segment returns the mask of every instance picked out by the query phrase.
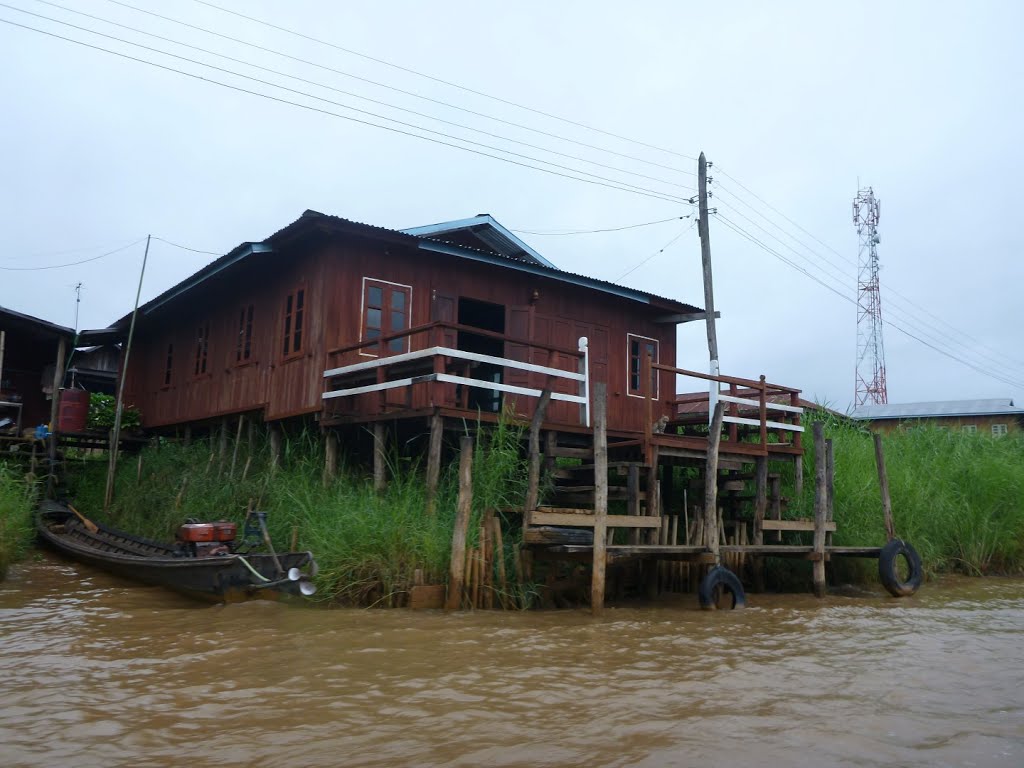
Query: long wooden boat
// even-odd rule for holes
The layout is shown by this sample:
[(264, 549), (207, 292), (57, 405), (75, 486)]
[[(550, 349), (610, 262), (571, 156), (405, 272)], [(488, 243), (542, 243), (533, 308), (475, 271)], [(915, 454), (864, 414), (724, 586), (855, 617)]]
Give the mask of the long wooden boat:
[(162, 586), (189, 596), (213, 602), (232, 602), (264, 598), (274, 599), (284, 594), (309, 596), (315, 591), (310, 580), (316, 573), (315, 560), (310, 552), (292, 552), (275, 554), (236, 551), (233, 543), (219, 548), (221, 553), (199, 556), (183, 542), (165, 543), (147, 540), (89, 520), (88, 526), (65, 505), (45, 500), (39, 507), (36, 522), (38, 536), (45, 543), (68, 557), (115, 574), (148, 584)]

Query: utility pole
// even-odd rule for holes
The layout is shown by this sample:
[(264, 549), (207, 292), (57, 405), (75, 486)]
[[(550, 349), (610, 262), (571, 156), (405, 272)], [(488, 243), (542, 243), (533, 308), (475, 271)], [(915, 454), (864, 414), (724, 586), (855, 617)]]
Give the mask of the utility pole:
[[(708, 164), (702, 151), (698, 160), (698, 186), (699, 208), (698, 230), (701, 246), (704, 295), (704, 305), (706, 316), (706, 326), (710, 363), (709, 373), (713, 376), (719, 376), (719, 360), (715, 316), (708, 214), (707, 170)], [(711, 381), (709, 391), (709, 420), (714, 412), (718, 399), (718, 381)]]
[(108, 510), (113, 500), (113, 496), (122, 418), (125, 384), (129, 359), (136, 322), (137, 313), (150, 245), (151, 235), (148, 234), (140, 275), (135, 303), (130, 324), (129, 333), (122, 360), (121, 373), (116, 403), (115, 416), (109, 449), (109, 462), (104, 504), (104, 511)]
[(75, 320), (74, 329), (77, 335), (79, 328), (79, 311), (80, 307), (82, 283), (78, 282), (74, 289), (76, 293)]

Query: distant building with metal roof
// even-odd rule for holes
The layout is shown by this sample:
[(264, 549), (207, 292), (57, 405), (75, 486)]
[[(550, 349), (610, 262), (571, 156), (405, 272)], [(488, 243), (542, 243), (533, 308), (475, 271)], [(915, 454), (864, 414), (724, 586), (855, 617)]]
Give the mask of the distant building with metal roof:
[(997, 436), (1022, 429), (1024, 425), (1024, 407), (1016, 405), (1012, 399), (977, 399), (973, 400), (957, 400), (860, 406), (851, 413), (851, 419), (870, 422), (874, 425), (888, 429), (904, 423), (918, 423), (925, 422), (941, 428), (961, 429), (967, 431), (988, 431)]

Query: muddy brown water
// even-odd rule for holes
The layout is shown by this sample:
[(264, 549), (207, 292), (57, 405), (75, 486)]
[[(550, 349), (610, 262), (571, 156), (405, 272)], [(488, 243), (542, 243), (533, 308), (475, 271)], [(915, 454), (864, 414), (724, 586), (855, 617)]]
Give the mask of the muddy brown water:
[(952, 579), (928, 585), (914, 598), (897, 601), (872, 591), (834, 594), (822, 602), (804, 595), (752, 596), (747, 611), (701, 613), (693, 596), (611, 609), (599, 620), (582, 611), (454, 614), (375, 610), (330, 610), (272, 603), (207, 606), (121, 580), (49, 555), (17, 567), (0, 587), (0, 766), (303, 766), (749, 766), (778, 765), (1024, 766), (1024, 581), (1013, 579)]

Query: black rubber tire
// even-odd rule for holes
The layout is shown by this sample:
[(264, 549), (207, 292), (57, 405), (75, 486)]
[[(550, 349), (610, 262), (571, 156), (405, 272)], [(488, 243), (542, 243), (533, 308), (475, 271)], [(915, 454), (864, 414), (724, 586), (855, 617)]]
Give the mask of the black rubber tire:
[[(920, 588), (923, 578), (923, 570), (920, 557), (914, 548), (908, 543), (900, 539), (894, 539), (883, 547), (879, 556), (879, 575), (881, 582), (888, 592), (895, 597), (903, 597), (912, 595)], [(904, 557), (909, 567), (909, 573), (906, 581), (900, 581), (897, 571), (897, 560), (900, 556)]]
[(716, 566), (710, 570), (700, 584), (698, 590), (698, 596), (701, 608), (708, 610), (716, 610), (718, 606), (718, 597), (720, 590), (727, 590), (732, 596), (732, 609), (741, 609), (746, 607), (745, 593), (739, 578), (728, 569), (722, 566)]

